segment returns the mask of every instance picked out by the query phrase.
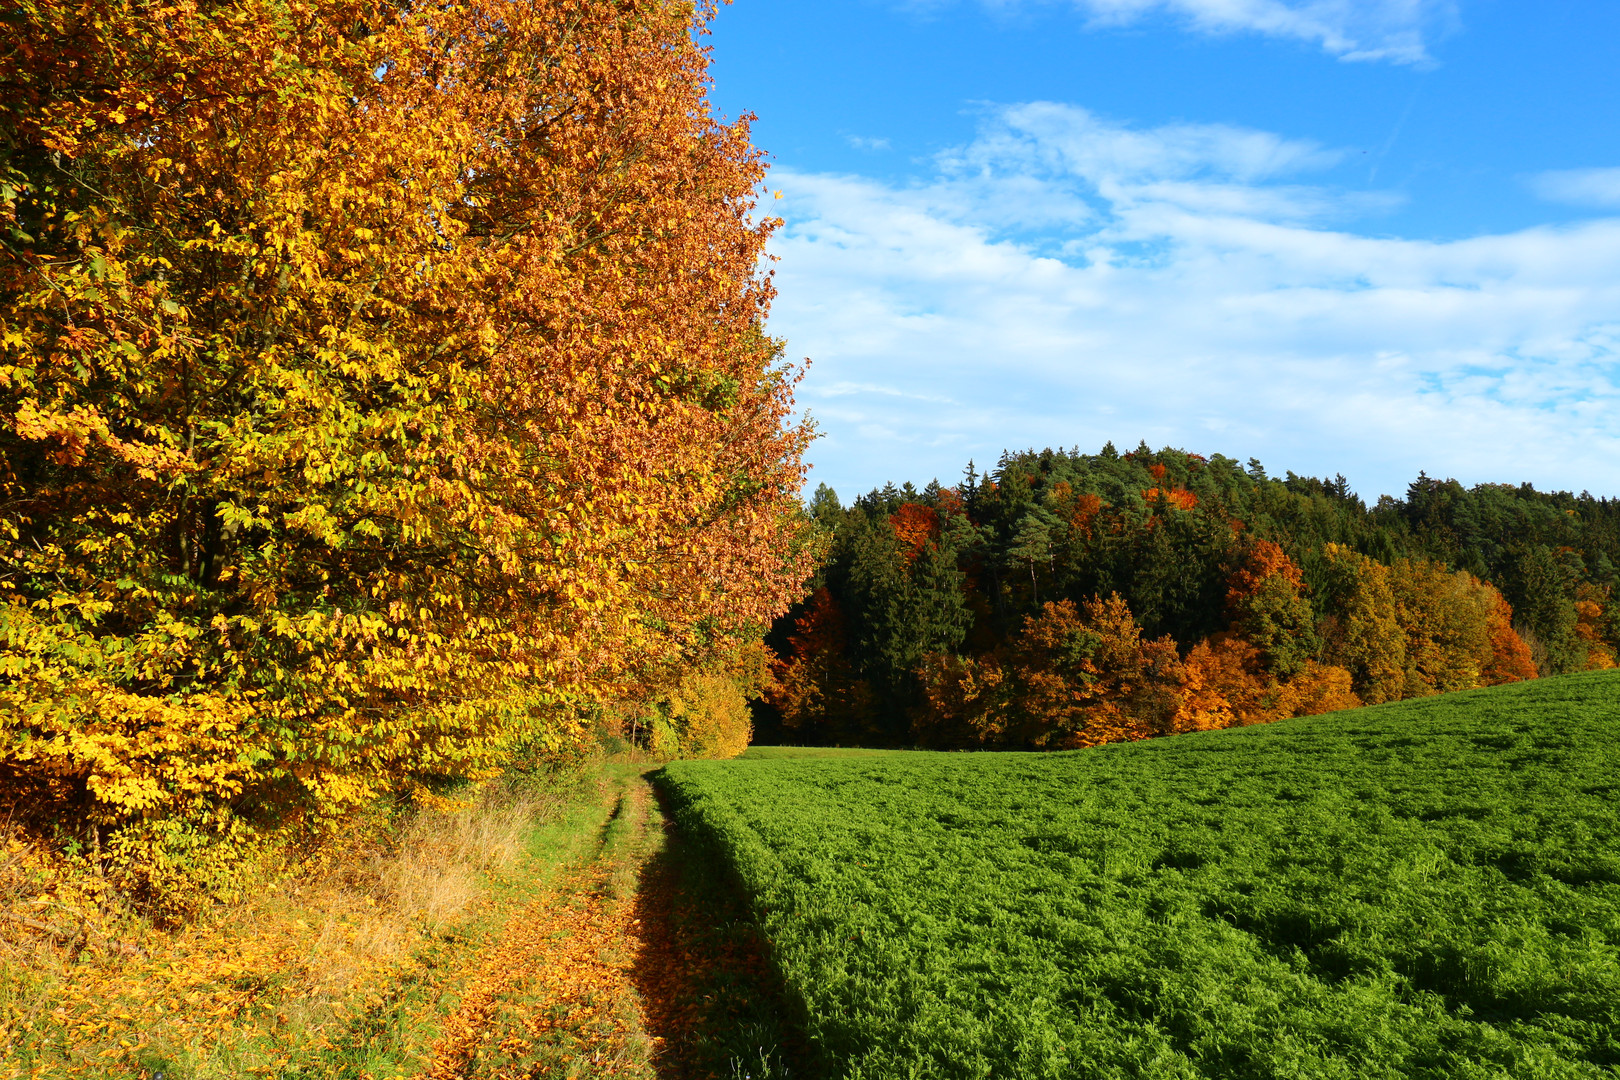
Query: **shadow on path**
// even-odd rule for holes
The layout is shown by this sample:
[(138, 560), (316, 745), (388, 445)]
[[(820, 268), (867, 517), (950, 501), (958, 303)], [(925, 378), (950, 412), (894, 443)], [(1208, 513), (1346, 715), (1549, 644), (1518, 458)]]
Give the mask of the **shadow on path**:
[(785, 1010), (783, 990), (769, 961), (768, 947), (740, 896), (715, 863), (692, 844), (665, 813), (666, 842), (643, 866), (631, 913), (643, 945), (629, 972), (639, 996), (646, 1030), (654, 1042), (652, 1060), (658, 1080), (771, 1080), (811, 1078), (806, 1044)]

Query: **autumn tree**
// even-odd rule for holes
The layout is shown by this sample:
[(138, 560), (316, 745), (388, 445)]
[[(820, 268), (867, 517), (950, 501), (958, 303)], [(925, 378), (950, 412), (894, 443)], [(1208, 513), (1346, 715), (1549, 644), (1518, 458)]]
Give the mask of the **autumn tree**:
[(1226, 601), (1234, 631), (1255, 646), (1268, 670), (1283, 678), (1294, 674), (1317, 652), (1320, 642), (1315, 631), (1315, 619), (1310, 605), (1303, 595), (1304, 585), (1300, 568), (1271, 540), (1253, 541), (1244, 559), (1229, 578)]
[(773, 221), (753, 214), (762, 167), (744, 123), (717, 123), (706, 100), (705, 3), (497, 0), (432, 9), (339, 0), (164, 6), (121, 0), (23, 0), (0, 42), (0, 518), (4, 686), (0, 688), (0, 772), (11, 794), (117, 826), (176, 812), (222, 820), (244, 807), (266, 819), (337, 814), (382, 790), (495, 768), (515, 740), (558, 746), (579, 736), (577, 703), (618, 695), (625, 683), (730, 649), (782, 611), (811, 567), (795, 497), (806, 433), (788, 423), (792, 376), (762, 328), (772, 287), (757, 267)]
[(1179, 705), (1180, 666), (1174, 643), (1168, 639), (1146, 640), (1124, 601), (1114, 595), (1078, 606), (1069, 601), (1050, 602), (1026, 618), (1022, 632), (1004, 648), (987, 657), (963, 661), (938, 656), (928, 657), (921, 670), (926, 705), (916, 728), (924, 742), (937, 740), (937, 734), (967, 730), (980, 745), (1009, 748), (1072, 748), (1170, 733)]
[(788, 729), (817, 741), (840, 743), (872, 738), (877, 734), (875, 697), (869, 682), (861, 677), (850, 657), (847, 622), (838, 602), (825, 586), (812, 593), (794, 623), (794, 630), (788, 639), (786, 654), (774, 660), (774, 681), (766, 695)]
[(1352, 671), (1338, 664), (1321, 662), (1318, 655), (1322, 645), (1304, 589), (1302, 570), (1273, 541), (1252, 540), (1240, 565), (1228, 576), (1226, 603), (1231, 620), (1228, 629), (1197, 643), (1184, 659), (1178, 730), (1195, 730), (1260, 723), (1359, 706), (1363, 701), (1354, 691)]
[(1588, 670), (1607, 670), (1617, 666), (1617, 651), (1614, 639), (1616, 622), (1612, 609), (1614, 605), (1610, 589), (1583, 582), (1577, 589), (1575, 634), (1586, 649), (1584, 668)]
[(1406, 636), (1400, 624), (1388, 568), (1340, 544), (1330, 543), (1324, 549), (1328, 583), (1325, 657), (1350, 671), (1355, 691), (1370, 705), (1399, 700), (1405, 693)]
[(772, 655), (761, 641), (746, 641), (728, 653), (708, 658), (706, 662), (671, 672), (667, 683), (639, 686), (635, 697), (610, 704), (608, 713), (617, 723), (618, 732), (662, 757), (730, 758), (742, 754), (754, 735), (751, 704), (775, 688)]
[(1481, 672), (1484, 685), (1498, 685), (1537, 678), (1539, 673), (1528, 645), (1513, 627), (1513, 613), (1510, 606), (1498, 591), (1495, 596), (1489, 618), (1490, 649), (1491, 654)]
[(895, 513), (889, 515), (889, 522), (901, 547), (903, 560), (909, 565), (920, 555), (931, 542), (936, 542), (941, 532), (941, 521), (939, 513), (930, 507), (906, 501)]

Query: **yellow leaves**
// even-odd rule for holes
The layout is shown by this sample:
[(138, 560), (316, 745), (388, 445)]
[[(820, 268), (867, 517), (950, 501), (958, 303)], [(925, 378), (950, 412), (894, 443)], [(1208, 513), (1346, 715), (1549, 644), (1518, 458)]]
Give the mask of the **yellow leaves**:
[[(599, 699), (636, 671), (676, 662), (783, 607), (807, 565), (786, 540), (803, 433), (784, 430), (787, 383), (766, 376), (777, 347), (759, 333), (770, 291), (754, 268), (766, 234), (733, 212), (757, 196), (762, 171), (743, 129), (715, 125), (702, 99), (702, 59), (682, 22), (665, 20), (627, 40), (611, 7), (582, 9), (566, 56), (543, 37), (560, 5), (544, 0), (520, 17), (504, 2), (400, 16), (359, 45), (347, 39), (358, 10), (337, 2), (309, 7), (305, 32), (286, 38), (276, 6), (232, 7), (230, 32), (184, 8), (158, 34), (150, 21), (118, 24), (157, 60), (149, 72), (118, 54), (90, 56), (84, 76), (114, 87), (153, 142), (79, 135), (86, 188), (112, 194), (73, 208), (92, 258), (55, 284), (5, 263), (6, 286), (29, 298), (0, 321), (0, 386), (31, 470), (61, 469), (67, 484), (33, 490), (39, 521), (0, 520), (30, 553), (0, 574), (40, 614), (13, 618), (0, 659), (19, 718), (4, 738), (57, 748), (31, 763), (88, 782), (109, 814), (169, 812), (252, 789), (267, 812), (296, 803), (334, 814), (425, 767), (474, 771), (499, 760), (513, 702), (535, 692)], [(462, 62), (442, 42), (491, 25), (490, 57), (551, 56), (489, 92), (485, 80), (417, 74)], [(720, 418), (655, 380), (710, 374), (735, 400)], [(83, 114), (71, 101), (40, 121), (55, 139)], [(611, 121), (591, 110), (557, 114), (556, 100), (617, 101)], [(561, 746), (579, 737), (569, 712), (546, 714)], [(518, 139), (506, 138), (514, 116), (547, 118)], [(371, 76), (382, 56), (398, 61), (384, 80)]]

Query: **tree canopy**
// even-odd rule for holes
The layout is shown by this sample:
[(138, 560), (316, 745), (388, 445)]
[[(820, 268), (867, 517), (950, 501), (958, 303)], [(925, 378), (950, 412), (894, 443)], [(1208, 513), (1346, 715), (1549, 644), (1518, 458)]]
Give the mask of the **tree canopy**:
[(709, 108), (703, 32), (713, 5), (653, 0), (488, 0), (428, 7), (339, 0), (22, 1), (9, 9), (0, 53), (0, 398), (0, 775), (9, 793), (119, 827), (173, 813), (240, 821), (318, 820), (388, 791), (494, 768), (520, 742), (559, 748), (578, 738), (590, 707), (726, 654), (790, 604), (812, 566), (796, 498), (807, 431), (789, 421), (794, 374), (762, 328), (773, 290), (761, 256), (775, 221), (754, 213), (763, 167), (744, 120), (722, 124)]
[(771, 720), (787, 738), (967, 746), (1065, 746), (1253, 722), (1615, 664), (1620, 648), (1620, 608), (1612, 601), (1620, 552), (1620, 501), (1505, 485), (1463, 486), (1421, 475), (1404, 497), (1367, 506), (1342, 478), (1269, 477), (1260, 463), (1143, 446), (1122, 455), (1111, 444), (1096, 454), (1051, 449), (1007, 454), (986, 474), (970, 463), (958, 487), (888, 485), (844, 505), (830, 489), (817, 490), (807, 510), (833, 541), (813, 599), (779, 621), (770, 638), (780, 657)]

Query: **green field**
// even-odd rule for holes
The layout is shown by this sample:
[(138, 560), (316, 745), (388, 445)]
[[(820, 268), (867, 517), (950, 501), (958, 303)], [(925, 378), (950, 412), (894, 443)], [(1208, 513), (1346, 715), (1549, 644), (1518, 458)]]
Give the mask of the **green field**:
[(715, 843), (752, 899), (824, 1074), (853, 1077), (1206, 1077), (1211, 1078), (1620, 1077), (1620, 672), (1599, 672), (1280, 723), (1060, 754), (770, 754), (728, 762), (674, 762), (661, 775), (682, 826)]

